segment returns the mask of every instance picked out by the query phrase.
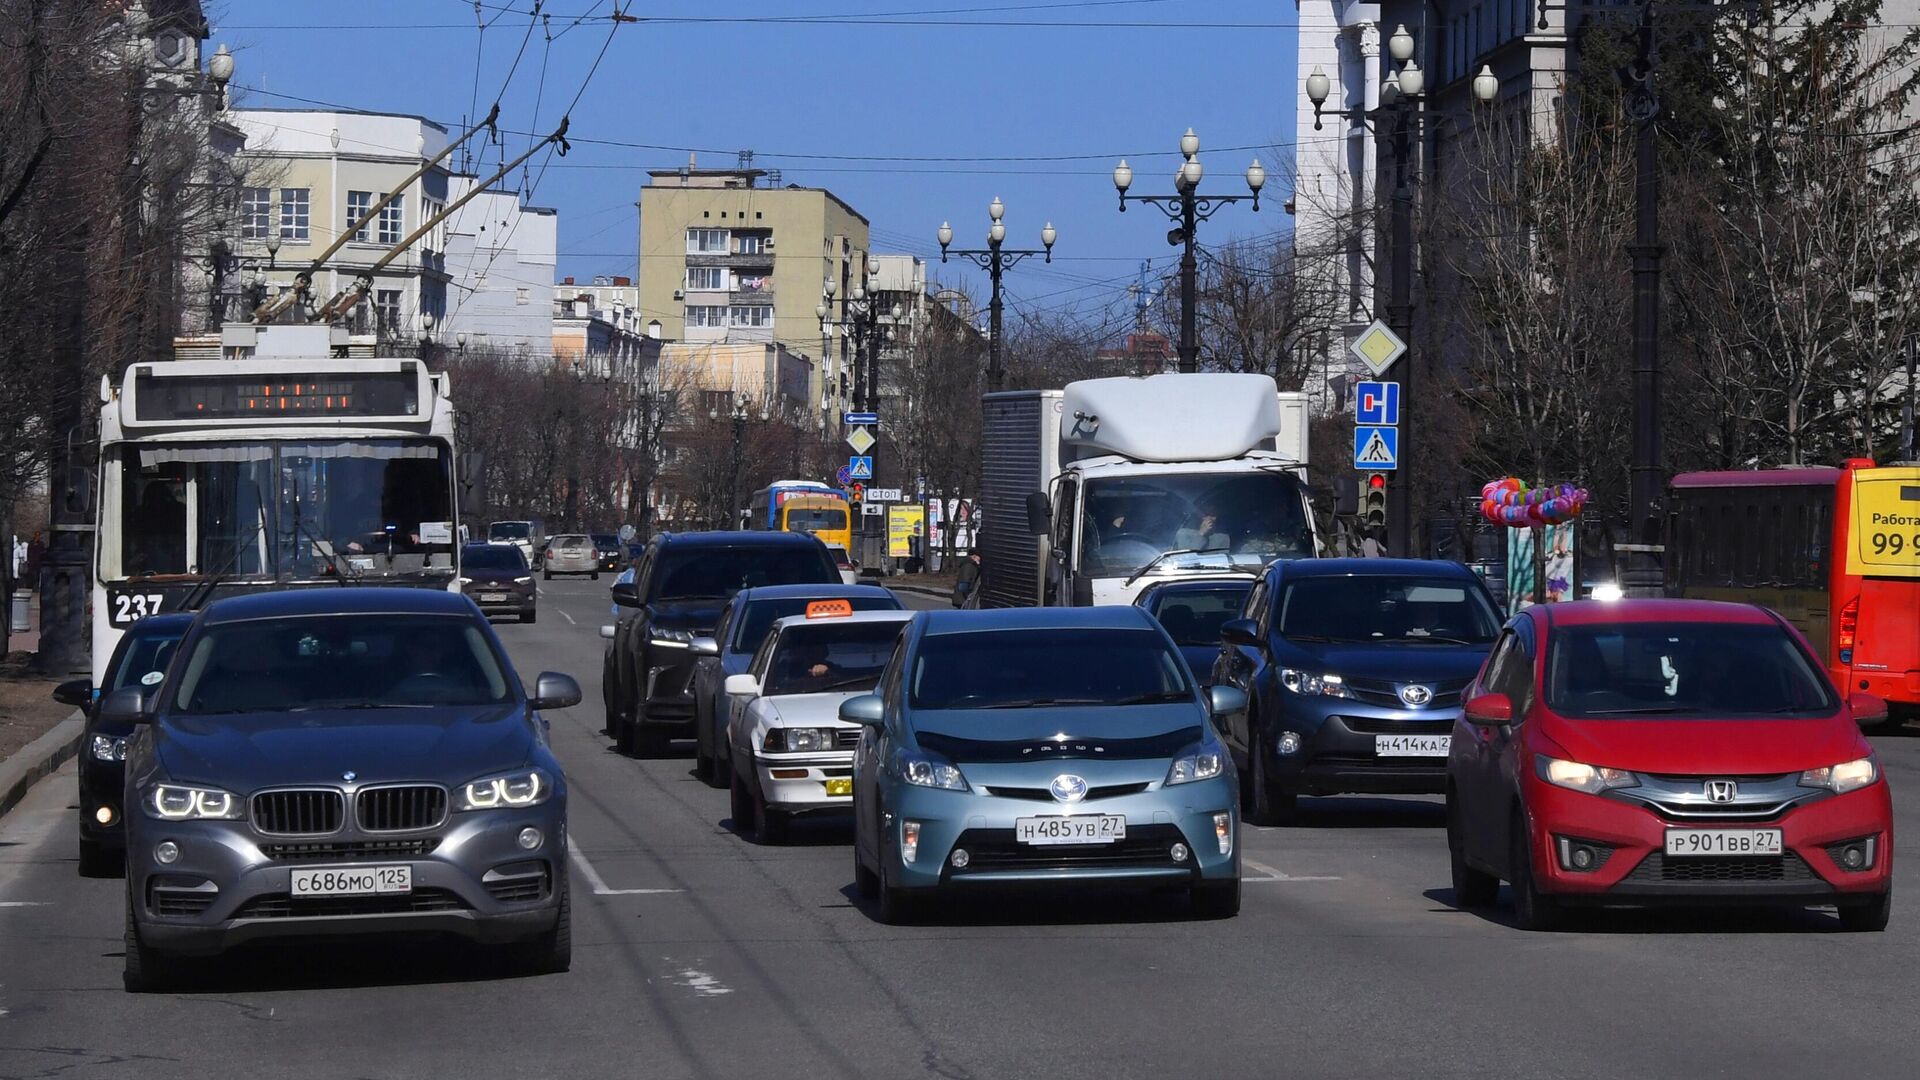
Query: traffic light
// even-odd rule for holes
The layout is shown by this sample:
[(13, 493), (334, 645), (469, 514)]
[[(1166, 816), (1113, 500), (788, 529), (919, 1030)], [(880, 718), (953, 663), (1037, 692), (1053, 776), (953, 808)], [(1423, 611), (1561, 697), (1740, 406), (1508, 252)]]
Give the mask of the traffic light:
[(864, 501), (865, 487), (864, 483), (855, 483), (851, 485), (850, 494), (851, 501), (857, 503)]
[(1362, 523), (1368, 527), (1385, 527), (1387, 523), (1386, 499), (1387, 477), (1382, 473), (1367, 474), (1365, 490), (1362, 500)]

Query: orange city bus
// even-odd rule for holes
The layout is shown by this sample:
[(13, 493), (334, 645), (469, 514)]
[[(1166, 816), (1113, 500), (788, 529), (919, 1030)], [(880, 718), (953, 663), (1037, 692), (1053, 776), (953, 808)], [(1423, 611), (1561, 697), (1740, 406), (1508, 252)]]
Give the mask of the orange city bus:
[(1877, 466), (1869, 459), (1850, 459), (1842, 467), (1687, 473), (1674, 477), (1667, 514), (1666, 589), (1669, 596), (1751, 602), (1772, 608), (1804, 633), (1843, 692), (1868, 692), (1888, 701), (1891, 721), (1920, 718), (1920, 464)]
[(846, 552), (851, 548), (850, 506), (846, 499), (835, 492), (828, 494), (796, 494), (788, 496), (776, 509), (776, 530), (809, 533), (828, 546)]

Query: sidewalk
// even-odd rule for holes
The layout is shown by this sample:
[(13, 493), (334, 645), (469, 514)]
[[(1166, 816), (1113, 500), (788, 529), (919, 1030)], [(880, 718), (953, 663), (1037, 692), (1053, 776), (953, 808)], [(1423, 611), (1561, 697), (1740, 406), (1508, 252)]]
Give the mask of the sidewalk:
[(956, 580), (952, 575), (938, 574), (918, 574), (888, 577), (879, 579), (878, 583), (890, 589), (917, 593), (950, 599), (952, 595)]
[(59, 680), (43, 677), (32, 668), (39, 641), (39, 615), (37, 601), (30, 611), (26, 629), (9, 634), (6, 654), (0, 657), (0, 814), (4, 814), (36, 781), (52, 772), (77, 752), (84, 733), (83, 713), (53, 701), (50, 693)]

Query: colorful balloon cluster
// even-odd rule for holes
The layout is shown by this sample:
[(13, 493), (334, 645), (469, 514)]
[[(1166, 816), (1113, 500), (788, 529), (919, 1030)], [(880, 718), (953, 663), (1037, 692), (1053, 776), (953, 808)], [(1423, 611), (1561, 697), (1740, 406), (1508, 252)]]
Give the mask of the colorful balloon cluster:
[(1519, 478), (1509, 477), (1488, 483), (1483, 487), (1481, 508), (1484, 517), (1493, 524), (1517, 527), (1529, 527), (1561, 524), (1579, 516), (1589, 497), (1589, 491), (1569, 484), (1549, 485), (1532, 489)]

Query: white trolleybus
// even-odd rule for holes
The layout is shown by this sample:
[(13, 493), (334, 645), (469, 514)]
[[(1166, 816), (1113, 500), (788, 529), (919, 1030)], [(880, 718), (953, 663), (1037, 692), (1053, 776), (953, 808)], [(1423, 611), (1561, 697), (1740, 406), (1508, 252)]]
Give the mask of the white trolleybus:
[[(214, 596), (288, 588), (387, 585), (456, 590), (463, 530), (459, 519), (454, 410), (446, 377), (409, 358), (342, 359), (329, 356), (326, 327), (261, 327), (258, 349), (245, 359), (135, 362), (117, 385), (103, 377), (95, 576), (91, 599), (93, 682), (97, 686), (122, 631), (143, 617), (201, 606)], [(305, 355), (268, 354), (267, 339), (283, 349), (297, 341), (310, 346)]]

